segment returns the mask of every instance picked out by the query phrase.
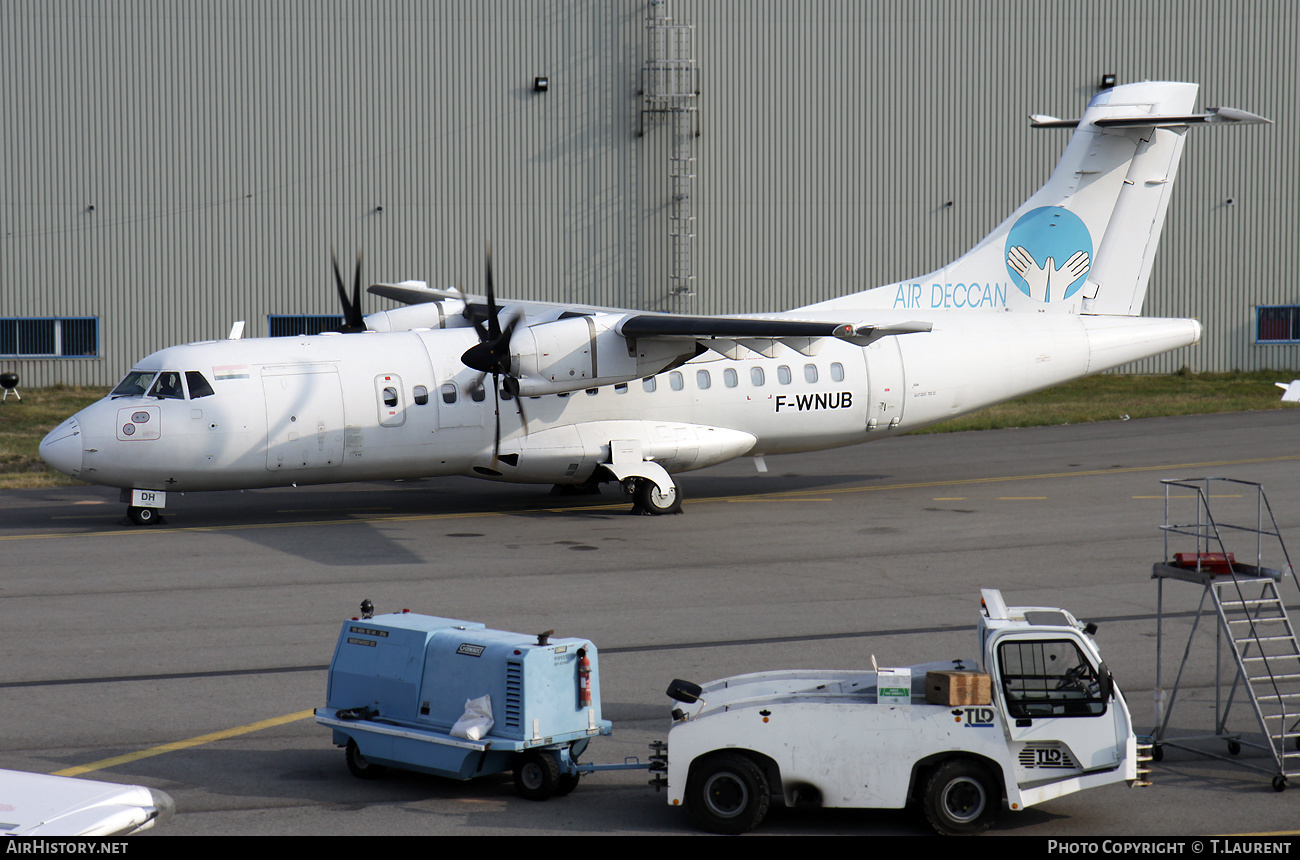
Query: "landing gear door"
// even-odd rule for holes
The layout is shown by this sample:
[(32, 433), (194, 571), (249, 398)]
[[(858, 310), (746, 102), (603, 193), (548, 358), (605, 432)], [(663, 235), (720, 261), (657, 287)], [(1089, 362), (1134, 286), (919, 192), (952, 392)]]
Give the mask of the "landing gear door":
[(894, 428), (902, 422), (904, 404), (904, 370), (898, 336), (888, 336), (871, 343), (864, 351), (867, 366), (868, 398), (866, 425), (868, 432)]
[(269, 471), (296, 470), (336, 466), (342, 461), (345, 423), (341, 383), (334, 365), (309, 365), (266, 366), (262, 375), (268, 431), (266, 464)]

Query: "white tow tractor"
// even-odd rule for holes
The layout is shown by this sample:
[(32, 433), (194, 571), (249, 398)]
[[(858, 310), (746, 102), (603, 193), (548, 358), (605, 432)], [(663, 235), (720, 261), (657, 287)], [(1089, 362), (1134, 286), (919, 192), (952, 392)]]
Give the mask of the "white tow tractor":
[(876, 671), (776, 671), (743, 675), (699, 685), (674, 680), (667, 694), (685, 706), (675, 708), (667, 743), (654, 744), (651, 757), (656, 785), (666, 787), (670, 806), (685, 805), (696, 825), (717, 833), (742, 833), (760, 824), (771, 802), (857, 808), (901, 808), (915, 800), (940, 834), (972, 834), (989, 828), (1005, 806), (1014, 811), (1087, 788), (1125, 781), (1140, 782), (1139, 749), (1127, 707), (1092, 638), (1095, 626), (1085, 626), (1063, 609), (1007, 606), (998, 590), (984, 589), (978, 628), (980, 661), (954, 660)]

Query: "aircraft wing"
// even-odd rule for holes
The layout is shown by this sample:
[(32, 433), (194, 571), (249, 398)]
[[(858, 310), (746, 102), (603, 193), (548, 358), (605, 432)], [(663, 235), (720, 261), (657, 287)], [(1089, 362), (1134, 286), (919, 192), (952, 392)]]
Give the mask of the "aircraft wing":
[(0, 769), (0, 791), (8, 805), (0, 831), (6, 836), (67, 836), (98, 837), (133, 834), (167, 822), (174, 814), (174, 801), (166, 793), (146, 787)]
[(394, 284), (373, 284), (366, 289), (369, 293), (396, 301), (406, 305), (419, 304), (451, 299), (458, 299), (463, 296), (458, 290), (430, 288), (422, 281), (405, 281)]
[[(408, 306), (438, 302), (465, 300), (468, 307), (481, 310), (479, 315), (486, 315), (486, 301), (484, 296), (464, 293), (454, 288), (429, 288), (424, 281), (407, 281), (394, 284), (373, 284), (366, 290), (372, 294), (396, 301)], [(535, 301), (501, 300), (498, 307), (518, 310), (530, 317), (549, 311), (559, 312), (566, 311), (583, 313), (594, 312), (628, 312), (624, 309), (608, 307)]]
[(627, 317), (614, 328), (625, 337), (700, 340), (726, 339), (730, 340), (759, 339), (816, 338), (833, 337), (865, 346), (883, 336), (932, 331), (932, 323), (917, 321), (883, 326), (794, 319), (786, 317), (678, 316), (640, 314)]
[[(831, 337), (865, 346), (885, 336), (932, 331), (932, 323), (918, 321), (881, 325), (794, 318), (787, 315), (706, 316), (642, 313), (619, 308), (534, 301), (507, 300), (497, 305), (506, 316), (523, 315), (527, 327), (552, 325), (576, 317), (594, 317), (601, 320), (601, 328), (627, 339), (660, 341), (666, 343), (698, 342), (701, 346), (735, 358), (747, 351), (773, 355), (776, 343), (783, 343), (805, 354), (814, 354), (818, 340)], [(370, 293), (415, 307), (435, 303), (453, 305), (458, 313), (479, 323), (488, 317), (488, 305), (455, 289), (429, 288), (423, 281), (409, 281), (393, 284), (374, 284), (367, 289)], [(428, 325), (423, 318), (404, 320), (417, 310), (407, 311), (387, 312), (396, 317), (385, 331), (416, 324)]]
[(743, 359), (747, 353), (757, 353), (773, 359), (779, 354), (777, 345), (782, 344), (804, 355), (816, 355), (824, 338), (834, 338), (865, 347), (882, 337), (932, 331), (933, 323), (918, 321), (881, 325), (798, 319), (785, 316), (702, 316), (630, 314), (612, 326), (612, 331), (630, 342), (635, 340), (643, 350), (647, 340), (660, 343), (663, 347), (680, 349), (679, 361), (687, 359), (703, 350), (711, 350), (734, 360)]

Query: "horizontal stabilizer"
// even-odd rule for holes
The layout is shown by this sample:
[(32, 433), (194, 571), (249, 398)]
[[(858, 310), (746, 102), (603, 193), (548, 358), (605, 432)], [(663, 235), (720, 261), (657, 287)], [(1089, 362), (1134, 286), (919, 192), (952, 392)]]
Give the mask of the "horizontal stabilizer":
[[(1201, 114), (1177, 115), (1158, 115), (1142, 114), (1125, 117), (1104, 117), (1096, 119), (1092, 124), (1100, 128), (1137, 128), (1174, 127), (1205, 123), (1230, 123), (1237, 124), (1272, 123), (1270, 119), (1245, 111), (1230, 107), (1214, 107)], [(1046, 115), (1035, 114), (1030, 116), (1032, 128), (1076, 128), (1082, 119), (1062, 119)]]

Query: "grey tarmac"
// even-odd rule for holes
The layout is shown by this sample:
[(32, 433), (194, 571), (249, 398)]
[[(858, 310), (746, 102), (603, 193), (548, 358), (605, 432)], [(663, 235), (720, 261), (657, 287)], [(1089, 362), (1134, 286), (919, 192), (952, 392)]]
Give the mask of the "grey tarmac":
[[(353, 779), (328, 734), (305, 715), (324, 702), (325, 671), (341, 621), (369, 597), (381, 612), (401, 609), (473, 620), (500, 629), (589, 637), (600, 649), (604, 716), (614, 722), (614, 736), (596, 740), (585, 758), (603, 763), (646, 756), (648, 743), (667, 734), (667, 683), (778, 668), (896, 665), (975, 654), (973, 631), (980, 587), (1000, 587), (1010, 603), (1058, 605), (1101, 625), (1097, 638), (1141, 728), (1152, 726), (1156, 593), (1149, 569), (1162, 558), (1163, 478), (1225, 476), (1263, 483), (1285, 538), (1300, 539), (1300, 411), (1290, 410), (899, 438), (836, 451), (768, 458), (766, 475), (746, 459), (680, 477), (686, 500), (684, 516), (631, 517), (626, 499), (610, 486), (600, 496), (551, 496), (546, 489), (451, 479), (175, 496), (163, 526), (128, 527), (115, 490), (85, 487), (0, 492), (0, 596), (4, 610), (0, 767), (47, 772), (90, 766), (92, 778), (144, 784), (170, 792), (179, 811), (159, 836), (223, 834), (689, 834), (685, 812), (669, 808), (641, 770), (591, 775), (570, 796), (539, 803), (516, 798), (508, 776), (459, 783), (406, 772), (372, 783)], [(1003, 818), (992, 834), (1067, 837), (1295, 832), (1300, 791), (1273, 792), (1265, 775), (1171, 749), (1147, 789), (1116, 786), (1072, 795)], [(911, 811), (776, 810), (754, 835), (927, 834), (922, 818)], [(1176, 727), (1181, 732), (1211, 727), (1213, 654), (1208, 646), (1192, 667)], [(1200, 593), (1188, 586), (1166, 590), (1167, 611), (1191, 611)], [(1168, 641), (1181, 649), (1188, 620), (1180, 616)], [(1243, 709), (1234, 727), (1253, 729)]]

